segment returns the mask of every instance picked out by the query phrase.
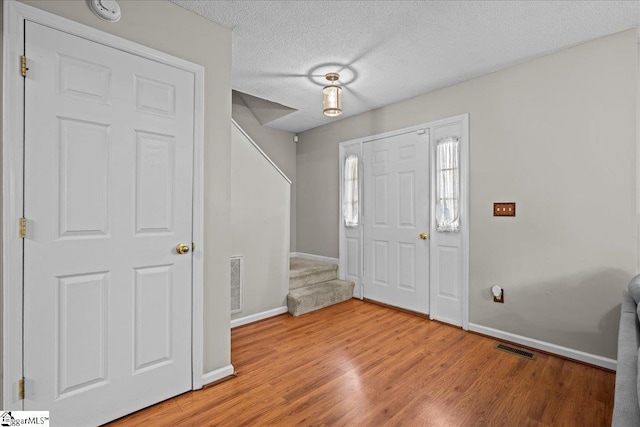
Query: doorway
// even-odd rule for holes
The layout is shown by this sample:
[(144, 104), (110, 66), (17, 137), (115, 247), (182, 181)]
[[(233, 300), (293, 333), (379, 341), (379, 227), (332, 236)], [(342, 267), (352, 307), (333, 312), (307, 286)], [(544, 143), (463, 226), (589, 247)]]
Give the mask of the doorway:
[[(340, 168), (340, 215), (339, 238), (340, 278), (356, 281), (355, 297), (366, 298), (427, 315), (431, 318), (468, 329), (469, 265), (469, 115), (465, 114), (411, 127), (343, 142), (339, 144)], [(442, 212), (436, 211), (437, 197), (443, 197), (437, 188), (438, 180), (452, 172), (445, 172), (436, 148), (447, 141), (455, 141), (459, 155), (455, 197), (459, 200), (455, 214), (456, 227), (443, 228), (436, 220)], [(349, 178), (345, 174), (345, 159), (358, 157), (360, 170), (356, 175), (364, 177), (359, 181), (360, 204), (364, 207), (358, 210), (357, 221), (353, 217), (346, 222), (344, 188)], [(347, 209), (353, 215), (353, 207)]]

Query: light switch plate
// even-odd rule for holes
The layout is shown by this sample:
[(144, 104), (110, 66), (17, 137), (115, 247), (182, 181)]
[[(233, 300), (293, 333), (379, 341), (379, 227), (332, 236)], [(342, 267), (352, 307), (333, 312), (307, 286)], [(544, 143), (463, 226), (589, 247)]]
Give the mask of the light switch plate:
[(493, 216), (501, 216), (516, 217), (516, 202), (501, 202), (499, 203), (494, 203)]

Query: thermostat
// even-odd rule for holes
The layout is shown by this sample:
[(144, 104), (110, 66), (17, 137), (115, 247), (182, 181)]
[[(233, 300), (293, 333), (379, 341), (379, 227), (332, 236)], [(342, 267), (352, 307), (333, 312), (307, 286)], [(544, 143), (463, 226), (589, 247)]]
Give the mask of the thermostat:
[(119, 6), (116, 0), (90, 0), (89, 4), (91, 9), (97, 16), (103, 20), (110, 22), (115, 22), (119, 20), (121, 16), (121, 11)]

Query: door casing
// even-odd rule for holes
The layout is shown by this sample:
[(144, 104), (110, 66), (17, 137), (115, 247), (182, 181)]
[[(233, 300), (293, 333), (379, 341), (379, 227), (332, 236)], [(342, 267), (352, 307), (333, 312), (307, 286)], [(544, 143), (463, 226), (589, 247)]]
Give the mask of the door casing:
[[(24, 116), (24, 79), (20, 72), (19, 61), (24, 52), (24, 21), (28, 20), (43, 25), (132, 54), (193, 73), (195, 82), (193, 180), (193, 231), (192, 240), (195, 244), (192, 267), (192, 389), (200, 389), (203, 383), (203, 177), (204, 117), (204, 67), (172, 56), (13, 0), (4, 0), (3, 59), (3, 133), (2, 254), (2, 279), (3, 339), (2, 343), (3, 367), (2, 401), (3, 409), (20, 410), (23, 404), (18, 398), (18, 386), (23, 370), (23, 330), (22, 319), (24, 302), (22, 297), (23, 277), (23, 241), (19, 236), (19, 221), (23, 214)], [(30, 386), (27, 378), (26, 389)]]

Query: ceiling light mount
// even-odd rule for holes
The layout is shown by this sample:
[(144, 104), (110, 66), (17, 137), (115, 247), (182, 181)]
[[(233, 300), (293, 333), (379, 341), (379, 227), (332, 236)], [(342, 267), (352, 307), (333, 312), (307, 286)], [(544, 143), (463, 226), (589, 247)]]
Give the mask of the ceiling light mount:
[(326, 80), (333, 82), (339, 80), (340, 76), (339, 73), (334, 73), (330, 72), (332, 73), (327, 73), (325, 76)]
[(341, 95), (342, 88), (334, 83), (339, 80), (340, 77), (338, 73), (327, 73), (324, 78), (332, 84), (323, 88), (323, 114), (328, 117), (336, 117), (342, 114)]

